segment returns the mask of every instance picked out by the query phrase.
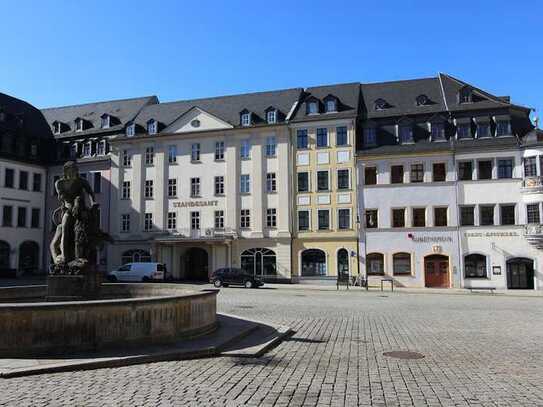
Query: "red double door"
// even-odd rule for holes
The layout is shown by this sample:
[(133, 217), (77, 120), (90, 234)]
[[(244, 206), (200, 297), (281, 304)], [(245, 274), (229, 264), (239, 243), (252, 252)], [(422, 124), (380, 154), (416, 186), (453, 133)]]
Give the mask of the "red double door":
[(425, 258), (424, 262), (425, 274), (425, 287), (444, 288), (450, 288), (449, 269), (449, 259), (447, 256), (437, 255), (432, 255)]

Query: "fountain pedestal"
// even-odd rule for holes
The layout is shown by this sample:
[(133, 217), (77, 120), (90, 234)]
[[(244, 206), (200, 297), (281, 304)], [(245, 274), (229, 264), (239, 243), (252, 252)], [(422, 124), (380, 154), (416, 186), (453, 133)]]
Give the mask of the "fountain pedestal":
[(46, 302), (70, 301), (95, 300), (99, 298), (100, 287), (102, 283), (102, 274), (94, 270), (88, 270), (80, 275), (49, 275), (47, 282), (47, 289)]

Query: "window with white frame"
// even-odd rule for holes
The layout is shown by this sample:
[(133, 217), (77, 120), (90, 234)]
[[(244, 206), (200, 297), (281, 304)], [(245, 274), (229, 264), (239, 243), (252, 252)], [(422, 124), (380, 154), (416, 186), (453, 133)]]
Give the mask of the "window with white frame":
[(298, 213), (298, 230), (301, 231), (305, 231), (309, 230), (310, 226), (310, 221), (309, 210), (299, 210)]
[(122, 195), (121, 193), (122, 199), (130, 199), (131, 191), (131, 182), (129, 181), (123, 181), (122, 184)]
[(297, 149), (307, 149), (308, 147), (308, 134), (307, 129), (298, 129), (296, 133), (297, 135)]
[(224, 157), (225, 145), (224, 141), (219, 141), (215, 143), (215, 160), (224, 160)]
[(130, 214), (122, 214), (121, 217), (121, 232), (129, 232), (130, 230)]
[(338, 229), (343, 230), (352, 228), (351, 227), (351, 212), (349, 208), (340, 208), (342, 209), (338, 209)]
[(537, 175), (537, 164), (536, 157), (534, 156), (532, 157), (525, 157), (523, 161), (524, 167), (524, 173), (525, 177), (536, 177)]
[(191, 178), (190, 185), (191, 197), (200, 197), (200, 178), (198, 177), (194, 177), (196, 178)]
[(154, 163), (154, 147), (150, 147), (152, 146), (148, 147), (147, 147), (145, 151), (145, 164), (148, 165), (153, 165)]
[(123, 167), (130, 167), (131, 165), (131, 156), (129, 151), (127, 150), (122, 150), (122, 163)]
[(79, 118), (77, 120), (76, 118), (75, 125), (76, 131), (78, 131), (78, 132), (83, 130), (83, 120)]
[(511, 124), (509, 120), (498, 120), (496, 123), (496, 136), (503, 136), (510, 135), (512, 134), (511, 129)]
[(246, 112), (241, 114), (241, 125), (244, 126), (250, 126), (251, 124), (251, 114), (250, 112)]
[(348, 140), (347, 127), (345, 126), (339, 126), (341, 127), (336, 127), (336, 146), (344, 146), (348, 145)]
[(271, 193), (276, 192), (276, 174), (274, 173), (267, 173), (266, 180), (266, 189), (268, 193)]
[(413, 183), (423, 182), (424, 180), (424, 166), (421, 162), (416, 164), (411, 164), (410, 177), (410, 182)]
[(275, 136), (268, 136), (266, 140), (266, 156), (269, 157), (275, 157), (276, 155), (277, 140)]
[(175, 145), (169, 145), (168, 148), (168, 162), (171, 164), (173, 164), (177, 162), (177, 146)]
[(266, 216), (267, 216), (266, 220), (266, 224), (268, 228), (275, 228), (277, 225), (277, 220), (276, 209), (274, 208), (268, 208), (267, 211)]
[(307, 103), (307, 114), (317, 114), (318, 112), (318, 104), (316, 101), (312, 101)]
[(177, 179), (173, 178), (172, 179), (168, 179), (168, 197), (171, 198), (177, 197)]
[(110, 116), (106, 114), (103, 114), (101, 118), (101, 127), (105, 129), (110, 127)]
[(317, 171), (317, 191), (328, 191), (329, 189), (329, 174), (327, 170), (322, 170), (324, 171)]
[(250, 210), (248, 209), (241, 209), (240, 214), (240, 227), (243, 228), (250, 228)]
[(350, 188), (350, 181), (349, 170), (347, 169), (338, 169), (337, 172), (337, 186), (338, 190), (346, 190)]
[(215, 196), (216, 195), (224, 195), (224, 176), (215, 176), (214, 181)]
[(196, 162), (200, 161), (200, 143), (193, 143), (191, 146), (191, 160), (192, 162)]
[(217, 229), (223, 229), (224, 227), (224, 210), (216, 210), (214, 213), (214, 227)]
[(243, 159), (249, 159), (250, 157), (250, 148), (251, 150), (250, 140), (244, 140), (241, 142), (240, 151), (240, 158)]
[(153, 197), (153, 180), (146, 180), (145, 183), (144, 194), (145, 198), (150, 199), (154, 198)]
[(318, 229), (321, 230), (329, 230), (330, 228), (330, 210), (328, 209), (319, 209), (317, 215), (318, 213)]
[(97, 154), (98, 156), (102, 156), (106, 154), (106, 140), (102, 140), (97, 143)]
[(145, 213), (144, 218), (144, 231), (151, 231), (153, 228), (153, 214), (151, 213)]
[(250, 175), (248, 174), (242, 174), (240, 177), (240, 192), (243, 193), (250, 193)]
[(126, 136), (131, 137), (135, 135), (135, 124), (133, 123), (131, 123), (127, 125), (126, 130)]
[(275, 110), (269, 110), (266, 115), (267, 121), (270, 124), (275, 124), (277, 121), (277, 111)]
[(325, 108), (327, 113), (332, 112), (336, 112), (337, 110), (337, 104), (335, 99), (331, 98), (326, 100)]
[(83, 157), (90, 157), (92, 154), (92, 142), (90, 141), (83, 144)]
[(196, 211), (194, 211), (190, 213), (191, 215), (191, 230), (200, 230), (200, 212)]
[(153, 119), (147, 122), (147, 130), (148, 134), (156, 134), (157, 132), (157, 124), (156, 120)]
[(512, 178), (513, 176), (513, 159), (498, 159), (498, 177), (499, 179), (503, 179)]
[(167, 226), (168, 230), (172, 231), (177, 229), (177, 226), (176, 219), (177, 221), (176, 212), (168, 212), (167, 219)]
[(309, 192), (309, 173), (307, 172), (299, 172), (297, 175), (297, 191), (300, 192)]
[(328, 132), (327, 128), (317, 128), (317, 147), (328, 147)]

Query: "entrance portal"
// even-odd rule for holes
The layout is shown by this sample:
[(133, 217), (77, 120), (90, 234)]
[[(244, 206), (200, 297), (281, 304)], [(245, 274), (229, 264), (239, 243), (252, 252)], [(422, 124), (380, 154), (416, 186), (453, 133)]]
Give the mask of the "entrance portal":
[(198, 281), (209, 281), (208, 258), (207, 251), (201, 248), (194, 247), (187, 250), (184, 256), (185, 264), (185, 278), (189, 280)]
[(19, 270), (23, 273), (33, 273), (37, 271), (39, 267), (39, 246), (37, 242), (31, 241), (25, 241), (20, 245), (19, 250)]
[(534, 289), (534, 270), (533, 261), (529, 259), (523, 258), (515, 258), (507, 261), (507, 285), (508, 289)]
[(449, 259), (447, 256), (439, 255), (432, 255), (426, 257), (424, 261), (425, 277), (425, 287), (444, 288), (450, 288), (449, 277)]

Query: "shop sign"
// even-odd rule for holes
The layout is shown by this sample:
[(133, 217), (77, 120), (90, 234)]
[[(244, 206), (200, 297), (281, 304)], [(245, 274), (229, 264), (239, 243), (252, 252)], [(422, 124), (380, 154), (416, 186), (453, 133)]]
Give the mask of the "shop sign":
[(213, 206), (217, 206), (219, 201), (215, 200), (210, 200), (208, 201), (187, 201), (175, 202), (173, 203), (173, 207), (183, 207), (181, 208), (188, 207), (198, 207)]
[(453, 240), (451, 236), (422, 236), (418, 237), (411, 233), (409, 233), (408, 236), (413, 242), (420, 243), (442, 243), (453, 242)]
[(513, 231), (509, 232), (501, 232), (497, 231), (495, 232), (471, 232), (465, 233), (465, 237), (489, 238), (490, 237), (516, 237), (520, 235), (518, 233)]

